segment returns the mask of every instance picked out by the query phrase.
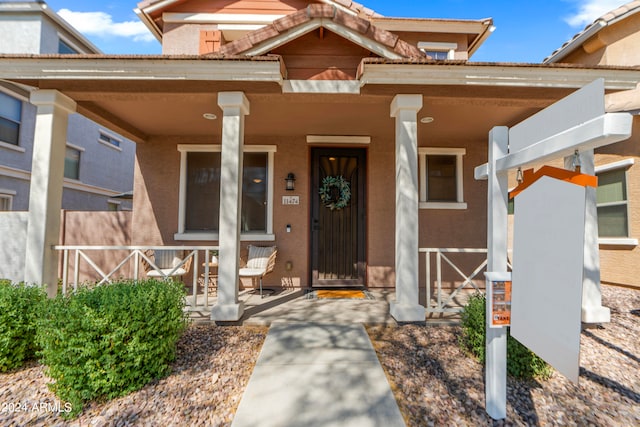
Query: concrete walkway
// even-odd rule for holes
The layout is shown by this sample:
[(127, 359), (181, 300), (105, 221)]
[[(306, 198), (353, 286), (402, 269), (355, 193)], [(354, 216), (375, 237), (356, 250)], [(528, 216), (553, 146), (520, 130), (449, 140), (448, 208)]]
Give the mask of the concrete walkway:
[(299, 427), (329, 426), (386, 427), (405, 426), (404, 422), (385, 375), (364, 327), (360, 324), (286, 323), (274, 322), (271, 326), (257, 362), (232, 424), (233, 427)]

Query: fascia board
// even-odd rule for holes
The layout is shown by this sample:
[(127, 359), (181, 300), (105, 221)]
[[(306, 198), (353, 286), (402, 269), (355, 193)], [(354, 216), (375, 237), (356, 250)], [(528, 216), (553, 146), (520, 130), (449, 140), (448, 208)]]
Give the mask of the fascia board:
[(361, 63), (361, 72), (360, 77), (361, 85), (374, 84), (417, 85), (467, 85), (490, 86), (522, 87), (561, 88), (580, 88), (598, 78), (605, 78), (605, 89), (612, 90), (633, 90), (640, 81), (640, 71), (634, 70), (618, 70), (558, 68), (503, 66), (497, 64), (489, 66), (457, 65), (403, 64), (383, 64)]
[(460, 20), (442, 20), (411, 18), (372, 17), (370, 20), (372, 24), (381, 29), (393, 32), (398, 31), (404, 32), (408, 31), (413, 32), (445, 33), (454, 34), (476, 34), (480, 35), (490, 25), (486, 22), (492, 22), (490, 18), (479, 20), (468, 21)]
[(352, 42), (383, 57), (387, 59), (400, 59), (403, 57), (381, 44), (359, 33), (349, 29), (328, 19), (317, 18), (269, 40), (246, 51), (244, 54), (249, 56), (265, 54), (270, 51), (302, 36), (318, 28), (323, 27)]
[(154, 20), (142, 9), (137, 8), (133, 10), (139, 18), (150, 31), (159, 42), (162, 42), (162, 32), (158, 26), (156, 25)]
[(191, 23), (214, 24), (240, 24), (263, 25), (271, 24), (272, 22), (285, 16), (282, 14), (231, 14), (209, 13), (163, 13), (163, 21), (166, 23)]
[(166, 59), (135, 59), (119, 60), (111, 58), (102, 59), (88, 58), (69, 59), (47, 58), (4, 58), (0, 63), (0, 74), (7, 80), (163, 80), (243, 81), (272, 82), (282, 84), (283, 80), (280, 61), (197, 60), (183, 59), (174, 60)]

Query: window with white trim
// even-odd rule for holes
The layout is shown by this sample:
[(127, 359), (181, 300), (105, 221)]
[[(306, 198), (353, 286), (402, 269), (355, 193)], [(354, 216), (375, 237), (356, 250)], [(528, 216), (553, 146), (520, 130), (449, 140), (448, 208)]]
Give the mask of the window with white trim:
[(120, 148), (120, 146), (122, 142), (122, 140), (100, 130), (99, 135), (99, 142), (115, 147)]
[(424, 147), (419, 149), (420, 191), (420, 208), (427, 209), (466, 209), (468, 205), (464, 202), (463, 179), (463, 157), (466, 153), (465, 148), (440, 148)]
[(455, 52), (458, 46), (457, 43), (431, 42), (419, 42), (417, 46), (425, 55), (431, 59), (436, 60), (450, 60), (455, 59)]
[(64, 177), (69, 179), (80, 180), (80, 171), (81, 149), (77, 147), (67, 145), (65, 154), (64, 171)]
[(629, 221), (627, 182), (627, 167), (623, 165), (619, 167), (600, 168), (596, 172), (598, 179), (598, 185), (596, 193), (596, 198), (598, 218), (598, 227), (599, 237), (604, 238), (627, 238), (630, 236)]
[(12, 206), (13, 198), (16, 194), (14, 191), (4, 190), (0, 190), (0, 211), (10, 211), (12, 210)]
[[(194, 238), (209, 240), (216, 240), (218, 236), (220, 201), (221, 169), (221, 145), (179, 145), (178, 149), (181, 153), (179, 224), (176, 239), (183, 240)], [(241, 233), (248, 240), (272, 240), (273, 184), (273, 164), (276, 146), (244, 146), (241, 224)]]
[(15, 146), (19, 145), (19, 139), (22, 116), (22, 101), (2, 92), (0, 92), (0, 142), (8, 143)]

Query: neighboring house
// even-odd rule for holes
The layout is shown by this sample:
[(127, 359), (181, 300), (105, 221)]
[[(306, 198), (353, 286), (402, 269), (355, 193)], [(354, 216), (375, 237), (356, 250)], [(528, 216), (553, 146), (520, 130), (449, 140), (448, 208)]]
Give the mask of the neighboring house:
[[(62, 205), (62, 209), (91, 211), (131, 209), (131, 201), (117, 196), (132, 190), (135, 149), (134, 143), (79, 114), (73, 114), (69, 119), (64, 168), (65, 179)], [(13, 84), (6, 81), (0, 81), (0, 210), (26, 211), (29, 207), (29, 191), (31, 176), (36, 107), (28, 102), (32, 88)], [(0, 54), (101, 54), (96, 47), (50, 9), (44, 2), (26, 1), (1, 1), (0, 6)]]
[[(238, 255), (249, 243), (279, 247), (275, 272), (265, 279), (265, 284), (307, 287), (356, 286), (396, 288), (396, 299), (390, 313), (400, 321), (424, 320), (425, 310), (417, 295), (427, 281), (419, 248), (487, 248), (487, 184), (474, 179), (474, 168), (487, 162), (488, 133), (494, 126), (512, 126), (596, 79), (603, 78), (608, 92), (633, 89), (640, 81), (640, 71), (618, 67), (581, 67), (558, 65), (467, 62), (493, 29), (492, 19), (468, 20), (383, 17), (363, 6), (347, 0), (212, 1), (158, 0), (139, 3), (138, 15), (163, 44), (163, 56), (0, 57), (0, 78), (41, 88), (31, 99), (38, 107), (37, 121), (66, 125), (68, 114), (80, 108), (101, 124), (137, 142), (134, 190), (133, 245), (219, 245), (218, 298), (211, 317), (217, 320), (238, 320), (244, 309), (238, 298)], [(45, 229), (29, 226), (27, 231), (14, 231), (27, 236), (26, 281), (53, 283), (57, 276), (55, 226)], [(54, 216), (58, 180), (46, 170), (62, 162), (56, 157), (64, 148), (56, 132), (42, 132), (34, 143), (52, 154), (40, 159), (39, 179), (51, 185), (36, 192), (53, 200), (29, 214), (28, 223), (41, 224)]]
[[(607, 95), (606, 102), (608, 112), (628, 112), (634, 115), (632, 137), (628, 140), (597, 150), (595, 158), (595, 171), (599, 179), (597, 197), (602, 279), (603, 283), (640, 287), (640, 248), (638, 244), (640, 233), (640, 86), (634, 89)], [(558, 63), (581, 64), (587, 66), (627, 66), (640, 67), (640, 1), (632, 1), (600, 17), (543, 61), (548, 64)]]

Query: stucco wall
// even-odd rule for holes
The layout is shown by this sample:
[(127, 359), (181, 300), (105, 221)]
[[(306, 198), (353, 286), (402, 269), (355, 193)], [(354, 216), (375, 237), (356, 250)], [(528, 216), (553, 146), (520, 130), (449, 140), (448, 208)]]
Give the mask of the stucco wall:
[[(133, 142), (107, 131), (92, 121), (79, 114), (74, 114), (69, 117), (67, 140), (70, 144), (86, 148), (82, 154), (80, 170), (80, 180), (84, 183), (120, 192), (130, 191), (133, 187), (133, 170), (136, 146)], [(115, 147), (107, 143), (100, 142), (99, 137), (101, 129), (109, 135), (115, 136), (121, 140), (120, 147)], [(70, 206), (66, 209), (78, 209)]]
[[(634, 159), (635, 163), (627, 169), (627, 191), (629, 219), (629, 237), (640, 240), (640, 116), (634, 116), (633, 134), (630, 139), (598, 150), (596, 156), (596, 166), (603, 165), (627, 159)], [(601, 273), (601, 279), (603, 283), (618, 284), (640, 288), (640, 246), (626, 246), (600, 245)]]
[(614, 23), (603, 29), (585, 43), (583, 47), (577, 49), (561, 61), (563, 62), (576, 63), (588, 65), (627, 65), (632, 66), (640, 64), (640, 49), (637, 48), (640, 44), (640, 14), (635, 14), (626, 19)]
[(8, 13), (0, 14), (0, 53), (14, 54), (27, 53), (41, 53), (40, 46), (41, 41), (39, 36), (35, 37), (34, 35), (39, 35), (42, 23), (39, 17)]
[(0, 236), (2, 236), (2, 244), (0, 244), (0, 277), (16, 282), (21, 282), (24, 277), (25, 260), (24, 256), (26, 249), (26, 240), (28, 220), (28, 212), (0, 212)]

